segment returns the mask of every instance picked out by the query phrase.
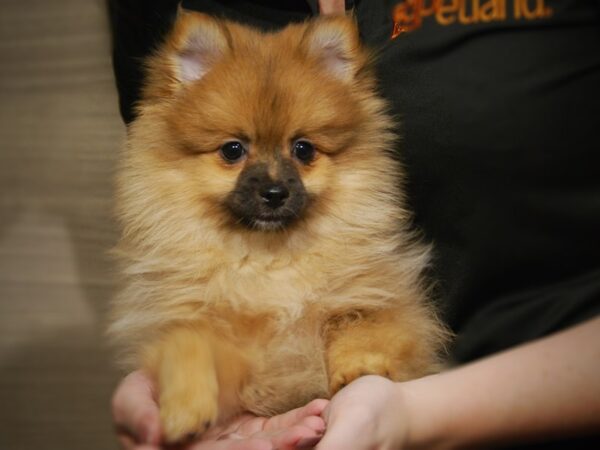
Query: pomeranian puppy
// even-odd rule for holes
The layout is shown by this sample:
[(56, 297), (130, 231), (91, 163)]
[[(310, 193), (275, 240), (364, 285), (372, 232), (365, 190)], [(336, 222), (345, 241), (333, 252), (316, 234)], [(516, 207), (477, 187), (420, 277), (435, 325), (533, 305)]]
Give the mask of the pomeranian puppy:
[(261, 415), (279, 414), (318, 397), (329, 397), (362, 374), (376, 374), (400, 381), (434, 372), (447, 334), (428, 302), (422, 274), (428, 262), (428, 250), (409, 232), (409, 214), (403, 205), (401, 168), (391, 152), (395, 138), (385, 102), (376, 95), (369, 52), (361, 47), (357, 28), (351, 17), (321, 17), (271, 34), (197, 13), (180, 11), (171, 35), (148, 62), (147, 81), (136, 120), (130, 127), (118, 175), (117, 212), (124, 231), (117, 249), (124, 266), (125, 284), (114, 303), (110, 333), (122, 350), (122, 361), (133, 367), (142, 367), (156, 379), (165, 440), (174, 442), (245, 410)]

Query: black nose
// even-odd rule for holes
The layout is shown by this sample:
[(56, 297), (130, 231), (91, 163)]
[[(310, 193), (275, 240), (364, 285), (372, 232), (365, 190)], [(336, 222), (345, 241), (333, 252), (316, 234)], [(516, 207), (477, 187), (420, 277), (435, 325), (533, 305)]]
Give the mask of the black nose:
[(289, 192), (287, 188), (280, 184), (272, 184), (263, 188), (260, 192), (260, 195), (268, 207), (275, 209), (281, 206), (289, 196)]

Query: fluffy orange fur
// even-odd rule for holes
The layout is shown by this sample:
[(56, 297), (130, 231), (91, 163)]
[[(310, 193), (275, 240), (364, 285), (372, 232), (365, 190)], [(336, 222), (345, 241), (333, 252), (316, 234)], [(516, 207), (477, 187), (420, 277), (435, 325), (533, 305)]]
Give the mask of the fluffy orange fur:
[[(321, 18), (268, 34), (196, 13), (180, 11), (174, 30), (148, 64), (148, 79), (136, 120), (130, 127), (118, 175), (117, 213), (124, 229), (117, 251), (123, 263), (124, 286), (114, 303), (110, 334), (122, 350), (122, 361), (130, 367), (143, 367), (157, 380), (164, 433), (173, 442), (244, 410), (265, 416), (283, 412), (317, 397), (328, 397), (362, 374), (378, 374), (402, 381), (435, 371), (447, 334), (428, 302), (422, 274), (428, 262), (428, 249), (410, 232), (401, 189), (402, 169), (390, 151), (395, 139), (385, 102), (377, 96), (368, 52), (360, 46), (357, 29), (350, 17)], [(268, 165), (271, 176), (278, 177), (276, 161), (291, 159), (290, 143), (300, 135), (312, 141), (318, 152), (311, 164), (295, 163), (311, 202), (299, 219), (278, 230), (252, 229), (237, 222), (222, 204), (244, 168), (259, 162)], [(249, 143), (248, 157), (238, 164), (225, 163), (218, 150), (228, 139), (241, 137)]]

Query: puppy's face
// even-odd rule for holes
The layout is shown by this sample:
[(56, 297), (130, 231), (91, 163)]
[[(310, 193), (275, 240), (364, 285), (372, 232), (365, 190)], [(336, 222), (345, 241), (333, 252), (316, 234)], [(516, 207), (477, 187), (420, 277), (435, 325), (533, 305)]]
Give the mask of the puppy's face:
[(356, 29), (350, 20), (341, 18), (291, 26), (276, 34), (262, 34), (236, 24), (221, 22), (200, 14), (182, 13), (179, 18), (174, 32), (162, 51), (150, 63), (150, 80), (145, 92), (146, 108), (161, 122), (162, 144), (154, 150), (156, 164), (172, 175), (165, 179), (171, 193), (170, 201), (182, 201), (181, 207), (198, 207), (198, 213), (218, 220), (221, 225), (265, 231), (286, 229), (323, 211), (337, 186), (340, 171), (350, 170), (362, 155), (351, 152), (365, 115), (356, 86), (356, 74), (367, 59), (359, 47)]

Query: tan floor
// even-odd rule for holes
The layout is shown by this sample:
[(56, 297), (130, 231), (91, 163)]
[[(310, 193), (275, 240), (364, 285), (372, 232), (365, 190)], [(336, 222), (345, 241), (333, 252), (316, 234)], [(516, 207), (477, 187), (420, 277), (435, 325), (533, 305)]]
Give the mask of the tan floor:
[(117, 102), (111, 71), (108, 35), (104, 4), (102, 0), (1, 0), (0, 5), (0, 450), (108, 450), (116, 448), (108, 412), (110, 393), (117, 378), (102, 336), (104, 312), (113, 287), (111, 262), (106, 253), (116, 239), (115, 227), (110, 218), (112, 173), (117, 149), (125, 131), (117, 112)]

